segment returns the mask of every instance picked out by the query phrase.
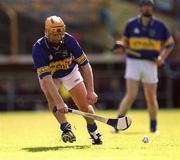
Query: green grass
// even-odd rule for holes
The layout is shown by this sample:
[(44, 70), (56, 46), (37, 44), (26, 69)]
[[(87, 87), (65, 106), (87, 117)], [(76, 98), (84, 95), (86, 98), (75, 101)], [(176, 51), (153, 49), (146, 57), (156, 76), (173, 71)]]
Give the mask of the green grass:
[[(126, 131), (116, 134), (110, 133), (111, 127), (110, 127), (102, 123), (98, 123), (100, 132), (103, 134), (103, 145), (95, 146), (91, 145), (91, 141), (85, 127), (86, 125), (84, 119), (80, 116), (68, 114), (68, 118), (72, 124), (72, 127), (77, 137), (77, 142), (72, 144), (68, 143), (66, 144), (59, 140), (59, 127), (54, 117), (48, 112), (16, 112), (0, 113), (0, 160), (73, 160), (143, 160), (180, 160), (180, 110), (159, 110), (159, 134), (155, 134), (149, 133), (149, 120), (147, 111), (137, 111), (130, 111), (129, 114), (133, 120), (132, 126)], [(116, 113), (115, 111), (102, 111), (96, 113), (109, 117), (115, 117)], [(144, 135), (149, 135), (150, 142), (145, 144), (141, 140)]]

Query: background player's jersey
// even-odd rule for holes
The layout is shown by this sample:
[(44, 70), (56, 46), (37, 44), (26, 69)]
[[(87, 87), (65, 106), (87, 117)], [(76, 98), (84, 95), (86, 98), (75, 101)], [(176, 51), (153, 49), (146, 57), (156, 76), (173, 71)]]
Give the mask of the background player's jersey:
[[(141, 16), (140, 15), (136, 17), (133, 17), (135, 18), (129, 20), (127, 26), (125, 27), (124, 36), (128, 38), (128, 44), (129, 48), (142, 54), (141, 59), (150, 59), (154, 58), (158, 56), (162, 48), (171, 45), (169, 41), (169, 40), (171, 36), (168, 30), (164, 24), (164, 23), (157, 19), (153, 17), (152, 18), (147, 26), (144, 26), (141, 20)], [(140, 58), (133, 55), (128, 54), (128, 57), (131, 58)]]
[(34, 63), (34, 68), (36, 69), (37, 73), (41, 80), (44, 76), (51, 74), (53, 78), (59, 78), (63, 77), (67, 75), (73, 70), (75, 66), (80, 65), (84, 65), (88, 63), (87, 57), (76, 40), (69, 34), (65, 32), (64, 40), (62, 44), (59, 47), (55, 48), (51, 47), (48, 43), (47, 38), (45, 37), (40, 38), (33, 46), (32, 50), (32, 54)]

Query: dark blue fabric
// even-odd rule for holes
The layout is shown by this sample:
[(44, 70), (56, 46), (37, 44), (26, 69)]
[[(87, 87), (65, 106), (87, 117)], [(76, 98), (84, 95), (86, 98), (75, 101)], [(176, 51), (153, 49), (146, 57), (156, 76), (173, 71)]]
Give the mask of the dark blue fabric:
[(87, 124), (87, 128), (89, 132), (93, 132), (97, 130), (97, 126), (95, 122), (94, 124)]
[[(141, 39), (139, 41), (144, 38), (150, 40), (147, 42), (151, 43), (151, 41), (157, 41), (162, 44), (168, 40), (171, 36), (167, 28), (163, 22), (158, 19), (154, 17), (152, 17), (148, 25), (146, 26), (144, 26), (141, 20), (141, 16), (139, 15), (129, 20), (124, 30), (124, 36), (128, 38), (129, 40), (133, 38)], [(154, 49), (140, 49), (142, 48), (137, 49), (129, 48), (141, 54), (146, 56), (139, 57), (128, 54), (129, 59), (130, 58), (145, 59), (153, 59), (150, 57), (154, 57), (154, 58), (158, 56), (160, 52), (160, 49), (159, 51)], [(149, 57), (151, 58), (148, 58)]]
[[(59, 78), (63, 77), (67, 75), (73, 70), (76, 65), (84, 65), (88, 63), (88, 61), (81, 47), (77, 41), (70, 34), (66, 33), (65, 34), (64, 40), (63, 42), (59, 47), (58, 49), (52, 48), (49, 44), (46, 37), (42, 37), (39, 39), (37, 41), (33, 46), (32, 49), (32, 54), (34, 65), (35, 70), (40, 70), (42, 71), (38, 73), (40, 78), (44, 77), (40, 74), (47, 75), (49, 75), (44, 73), (48, 72), (52, 74), (53, 78)], [(45, 68), (46, 66), (46, 70), (42, 70)], [(47, 67), (49, 67), (49, 72), (47, 68)]]

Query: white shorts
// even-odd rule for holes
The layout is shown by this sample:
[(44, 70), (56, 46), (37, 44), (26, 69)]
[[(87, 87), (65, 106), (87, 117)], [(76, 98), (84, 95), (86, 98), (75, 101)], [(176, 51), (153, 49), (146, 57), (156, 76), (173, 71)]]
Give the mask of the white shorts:
[(64, 86), (68, 91), (75, 87), (76, 85), (83, 81), (83, 79), (80, 72), (79, 73), (79, 68), (76, 66), (70, 74), (64, 77), (60, 78), (58, 78)]
[(145, 83), (157, 83), (158, 81), (158, 75), (157, 66), (154, 62), (146, 60), (132, 59), (128, 58), (126, 61), (126, 67), (125, 78), (127, 79), (131, 79), (144, 82)]

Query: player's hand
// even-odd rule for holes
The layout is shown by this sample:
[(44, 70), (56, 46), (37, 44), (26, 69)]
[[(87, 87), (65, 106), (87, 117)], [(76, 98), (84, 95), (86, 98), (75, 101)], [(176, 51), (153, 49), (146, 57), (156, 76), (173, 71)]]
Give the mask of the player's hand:
[(117, 54), (124, 54), (125, 52), (126, 47), (125, 46), (122, 41), (116, 41), (116, 42), (113, 47), (113, 52)]
[(164, 59), (160, 56), (159, 55), (155, 61), (158, 66), (162, 66), (164, 63)]
[(62, 113), (68, 113), (68, 108), (66, 104), (65, 103), (63, 104), (57, 104), (56, 106), (58, 111)]
[(96, 103), (98, 98), (97, 94), (93, 91), (89, 92), (87, 92), (87, 99), (89, 104), (92, 105)]

